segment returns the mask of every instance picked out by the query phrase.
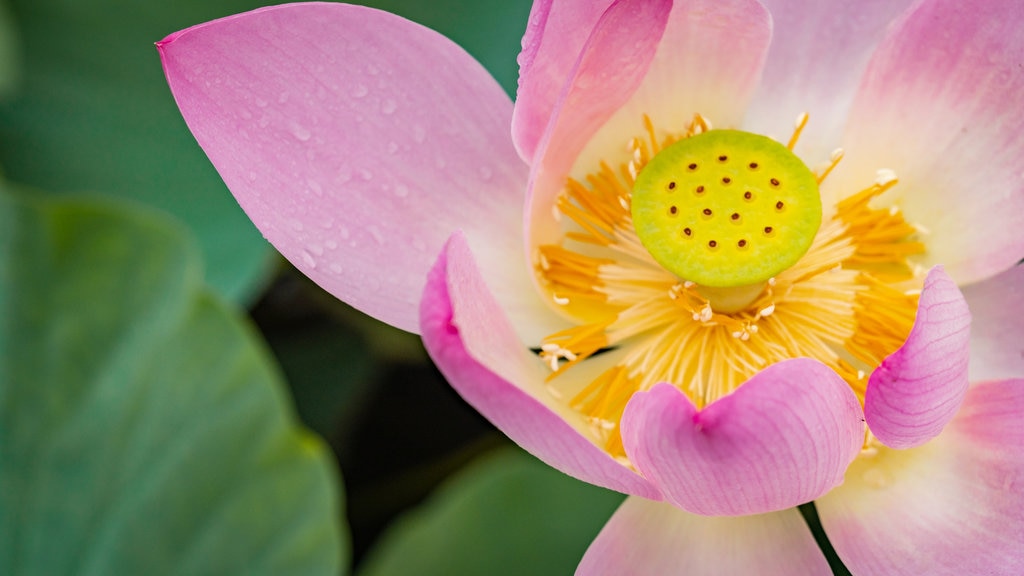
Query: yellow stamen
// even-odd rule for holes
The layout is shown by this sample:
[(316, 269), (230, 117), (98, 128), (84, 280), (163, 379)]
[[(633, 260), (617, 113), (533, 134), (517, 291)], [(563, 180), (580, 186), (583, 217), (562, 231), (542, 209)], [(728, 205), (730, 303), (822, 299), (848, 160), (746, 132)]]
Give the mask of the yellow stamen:
[(794, 131), (786, 146), (791, 151), (795, 148), (800, 136), (807, 124), (810, 116), (805, 112), (799, 115), (795, 123)]

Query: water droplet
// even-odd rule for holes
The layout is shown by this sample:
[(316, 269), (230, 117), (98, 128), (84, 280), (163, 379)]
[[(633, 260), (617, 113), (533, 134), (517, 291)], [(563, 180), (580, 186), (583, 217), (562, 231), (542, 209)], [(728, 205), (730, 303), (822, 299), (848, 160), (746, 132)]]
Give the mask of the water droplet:
[(322, 246), (318, 244), (311, 244), (307, 247), (310, 253), (316, 256), (322, 256), (324, 251)]
[(345, 227), (343, 226), (338, 229), (339, 236), (343, 239), (348, 239), (350, 235), (350, 234), (349, 230)]
[(351, 96), (355, 98), (362, 98), (366, 96), (369, 92), (369, 88), (365, 85), (361, 83), (357, 83), (353, 88), (351, 92)]
[(382, 101), (380, 106), (381, 114), (389, 115), (395, 112), (397, 108), (397, 104), (394, 100), (389, 98)]
[(409, 188), (405, 185), (400, 183), (395, 185), (394, 194), (399, 197), (407, 197), (409, 193)]
[(365, 181), (370, 181), (373, 177), (373, 173), (369, 170), (364, 168), (358, 170), (358, 174), (361, 179)]
[(329, 250), (333, 250), (337, 249), (338, 245), (336, 241), (330, 239), (325, 241), (325, 247)]
[(303, 231), (304, 227), (303, 223), (299, 219), (294, 219), (290, 221), (291, 228), (297, 232)]
[(330, 271), (335, 274), (339, 275), (343, 273), (343, 268), (340, 264), (336, 263), (332, 263), (329, 267)]
[(257, 97), (254, 101), (258, 107), (265, 107), (269, 104), (268, 103), (267, 101)]
[(435, 158), (435, 167), (440, 170), (446, 168), (447, 164), (445, 159), (444, 158), (439, 156), (440, 157)]
[(421, 125), (417, 124), (412, 127), (412, 136), (413, 140), (417, 143), (423, 143), (426, 138), (426, 129)]
[(398, 151), (399, 147), (397, 143), (393, 141), (392, 141), (388, 143), (387, 148), (387, 152), (390, 154), (394, 154)]
[(426, 246), (424, 242), (420, 238), (415, 238), (412, 243), (414, 249), (420, 252), (425, 252)]
[(317, 265), (316, 261), (312, 255), (304, 249), (301, 253), (302, 260), (305, 265), (311, 269), (315, 269)]
[(312, 192), (318, 197), (323, 195), (323, 190), (319, 183), (315, 180), (309, 179), (307, 181), (307, 185)]
[(290, 126), (290, 130), (294, 137), (298, 140), (304, 142), (309, 140), (311, 136), (310, 131), (304, 127), (298, 124), (293, 122)]
[(373, 238), (379, 245), (383, 245), (385, 240), (384, 235), (376, 225), (368, 225), (367, 230)]
[(257, 181), (257, 176), (256, 172), (252, 171), (250, 171), (248, 175), (249, 180), (253, 182)]
[(337, 177), (337, 182), (340, 184), (344, 184), (350, 181), (352, 176), (352, 170), (350, 166), (346, 164), (344, 164), (339, 167)]
[(281, 104), (285, 104), (288, 100), (290, 96), (290, 94), (286, 91), (280, 94), (278, 98), (278, 102)]
[(485, 181), (489, 181), (493, 176), (493, 172), (491, 168), (487, 166), (480, 166), (478, 170), (480, 175), (481, 179)]

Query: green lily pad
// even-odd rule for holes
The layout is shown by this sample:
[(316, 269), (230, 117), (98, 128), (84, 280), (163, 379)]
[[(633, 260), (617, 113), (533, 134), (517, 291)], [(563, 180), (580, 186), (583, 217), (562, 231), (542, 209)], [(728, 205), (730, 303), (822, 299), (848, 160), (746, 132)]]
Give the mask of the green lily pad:
[[(256, 0), (224, 0), (184, 2), (139, 2), (127, 0), (9, 0), (21, 33), (24, 57), (22, 89), (17, 96), (0, 103), (0, 162), (13, 180), (57, 192), (98, 191), (143, 202), (171, 213), (186, 223), (197, 236), (207, 264), (207, 282), (221, 294), (241, 303), (251, 301), (262, 289), (271, 270), (273, 252), (240, 209), (185, 126), (166, 84), (154, 42), (179, 29), (267, 4)], [(514, 91), (519, 37), (525, 28), (530, 1), (483, 3), (472, 0), (444, 0), (443, 7), (417, 0), (379, 0), (370, 3), (440, 28), (497, 71), (506, 88)]]
[(187, 235), (164, 216), (107, 201), (53, 200), (0, 194), (0, 573), (21, 575), (204, 574), (339, 574), (346, 561), (347, 549), (336, 470), (321, 441), (298, 427), (276, 369), (250, 326), (201, 283), (201, 262)]
[(391, 528), (369, 554), (358, 574), (362, 576), (453, 576), (486, 574), (490, 576), (561, 576), (572, 574), (587, 547), (622, 500), (623, 496), (570, 478), (518, 450), (509, 449), (488, 456), (475, 463), (444, 485), (420, 508), (406, 515)]

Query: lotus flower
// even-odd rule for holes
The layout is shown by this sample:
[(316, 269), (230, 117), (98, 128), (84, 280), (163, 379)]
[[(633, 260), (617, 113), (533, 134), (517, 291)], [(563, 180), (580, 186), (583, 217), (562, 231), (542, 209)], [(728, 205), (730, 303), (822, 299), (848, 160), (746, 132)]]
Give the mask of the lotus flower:
[(343, 301), (404, 330), (419, 332), (434, 361), (462, 396), (523, 448), (571, 476), (630, 495), (587, 551), (578, 574), (826, 574), (830, 570), (795, 506), (815, 499), (823, 526), (839, 555), (855, 574), (1024, 574), (1024, 391), (1021, 330), (1024, 234), (1024, 13), (1016, 0), (823, 2), (734, 0), (536, 1), (526, 28), (515, 106), (481, 67), (448, 39), (396, 16), (362, 7), (317, 3), (273, 7), (196, 26), (157, 43), (172, 92), (193, 134), (255, 225), (297, 268)]

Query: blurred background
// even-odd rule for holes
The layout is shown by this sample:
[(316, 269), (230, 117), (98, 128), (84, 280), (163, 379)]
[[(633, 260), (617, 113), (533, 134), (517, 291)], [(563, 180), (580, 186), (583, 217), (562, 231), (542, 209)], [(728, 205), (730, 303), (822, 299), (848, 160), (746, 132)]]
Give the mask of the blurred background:
[[(243, 214), (188, 131), (169, 93), (153, 43), (180, 28), (265, 5), (254, 0), (0, 0), (0, 379), (0, 574), (570, 574), (588, 544), (623, 497), (565, 478), (520, 451), (459, 399), (430, 364), (417, 337), (397, 331), (348, 308), (298, 274), (268, 245)], [(380, 0), (366, 4), (421, 22), (463, 45), (514, 96), (519, 45), (530, 8), (530, 1), (479, 2), (474, 0)]]

